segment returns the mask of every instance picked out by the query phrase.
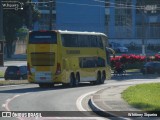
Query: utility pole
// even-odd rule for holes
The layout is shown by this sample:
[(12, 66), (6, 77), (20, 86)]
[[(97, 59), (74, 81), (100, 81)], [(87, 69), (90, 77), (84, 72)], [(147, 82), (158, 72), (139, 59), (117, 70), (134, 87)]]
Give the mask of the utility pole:
[(144, 8), (143, 4), (144, 6), (143, 1), (144, 0), (141, 0), (141, 6), (143, 6), (141, 10), (140, 9), (142, 16), (142, 55), (146, 56), (144, 55), (146, 55), (145, 46), (145, 32), (146, 34), (145, 25), (145, 19)]
[(2, 0), (0, 0), (0, 40), (4, 39), (3, 38), (3, 13)]
[(53, 11), (53, 0), (51, 0), (49, 3), (49, 9), (50, 11), (49, 16), (50, 14), (49, 21), (49, 30), (52, 30), (52, 21), (53, 23), (52, 19), (53, 21), (52, 15), (53, 17), (52, 9)]
[(143, 11), (142, 14), (142, 20), (143, 18), (142, 23), (143, 21), (142, 26), (142, 32), (143, 30), (142, 39), (142, 55), (146, 56), (144, 55), (146, 55), (145, 46), (145, 32), (146, 34), (145, 25), (145, 16)]

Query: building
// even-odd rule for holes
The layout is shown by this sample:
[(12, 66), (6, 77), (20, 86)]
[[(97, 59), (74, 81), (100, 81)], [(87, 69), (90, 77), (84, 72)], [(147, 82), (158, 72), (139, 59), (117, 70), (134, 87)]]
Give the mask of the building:
[[(38, 3), (36, 7), (40, 10), (41, 14), (41, 18), (34, 26), (34, 30), (41, 29), (49, 29), (50, 14), (52, 14), (52, 29), (83, 31), (90, 31), (101, 32), (106, 33), (111, 40), (115, 40), (124, 39), (122, 40), (128, 39), (136, 41), (136, 40), (141, 41), (138, 39), (150, 39), (151, 42), (153, 38), (157, 40), (155, 41), (159, 41), (160, 35), (159, 33), (160, 29), (160, 0), (53, 0), (53, 4), (47, 0), (33, 0)], [(51, 13), (50, 8), (53, 8)]]
[[(52, 17), (53, 23), (53, 29), (67, 30), (80, 31), (85, 31), (104, 32), (105, 30), (105, 26), (104, 28), (105, 20), (105, 12), (104, 5), (106, 4), (99, 2), (97, 2), (93, 0), (54, 0), (53, 5), (53, 13)], [(49, 25), (50, 13), (49, 11), (50, 7), (50, 3), (46, 1), (49, 1), (47, 0), (38, 0), (39, 4), (37, 4), (37, 8), (40, 10), (41, 14), (41, 18), (38, 23), (36, 23), (34, 28), (37, 29), (48, 29)]]
[(160, 34), (157, 32), (160, 31), (160, 11), (159, 7), (160, 5), (160, 1), (158, 0), (106, 0), (105, 8), (106, 10), (105, 14), (106, 16), (106, 23), (107, 33), (109, 33), (110, 38), (135, 38), (137, 39), (145, 37), (146, 38), (160, 38)]

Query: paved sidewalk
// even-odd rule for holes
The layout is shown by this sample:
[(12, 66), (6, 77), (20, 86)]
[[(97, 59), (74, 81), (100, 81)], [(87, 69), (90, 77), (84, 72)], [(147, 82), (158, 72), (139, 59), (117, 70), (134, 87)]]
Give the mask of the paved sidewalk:
[[(95, 111), (99, 111), (100, 115), (106, 117), (115, 117), (122, 116), (122, 115), (126, 116), (126, 112), (122, 113), (123, 110), (124, 111), (141, 111), (137, 109), (132, 107), (126, 102), (121, 98), (121, 94), (125, 89), (129, 87), (129, 85), (125, 85), (123, 86), (116, 86), (108, 87), (99, 91), (98, 91), (94, 94), (93, 95), (91, 98), (89, 103), (91, 108)], [(120, 111), (121, 111), (121, 112), (117, 112)]]
[[(94, 93), (89, 101), (89, 104), (92, 110), (101, 116), (106, 117), (118, 117), (120, 119), (134, 119), (136, 117), (142, 118), (138, 116), (134, 116), (133, 114), (137, 113), (139, 114), (143, 114), (144, 116), (144, 112), (139, 109), (137, 109), (131, 106), (121, 98), (121, 93), (130, 86), (134, 85), (132, 84), (127, 84), (123, 85), (119, 85), (115, 86), (107, 87)], [(149, 82), (144, 82), (147, 83), (154, 82), (152, 81), (147, 81)], [(135, 84), (139, 84), (142, 82), (137, 82), (139, 83), (133, 83)], [(160, 80), (156, 80), (158, 81), (154, 81), (155, 82), (160, 82)], [(132, 115), (132, 116), (132, 117), (129, 116), (130, 112)], [(145, 117), (146, 119), (149, 117)]]

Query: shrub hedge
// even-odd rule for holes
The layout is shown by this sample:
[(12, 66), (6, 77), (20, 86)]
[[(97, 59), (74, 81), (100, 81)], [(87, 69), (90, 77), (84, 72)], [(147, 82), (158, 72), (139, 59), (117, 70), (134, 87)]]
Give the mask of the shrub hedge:
[(160, 55), (158, 54), (157, 54), (153, 56), (149, 56), (145, 57), (147, 56), (137, 55), (132, 54), (126, 55), (128, 54), (124, 54), (120, 56), (111, 57), (111, 67), (113, 68), (117, 60), (121, 60), (119, 61), (124, 64), (126, 67), (126, 69), (140, 69), (143, 65), (145, 62), (154, 61), (160, 61)]

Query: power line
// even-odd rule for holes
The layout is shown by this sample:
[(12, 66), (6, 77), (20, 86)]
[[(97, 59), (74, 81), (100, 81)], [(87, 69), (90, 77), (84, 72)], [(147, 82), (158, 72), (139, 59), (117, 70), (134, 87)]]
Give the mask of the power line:
[[(121, 4), (109, 2), (107, 2), (99, 0), (92, 0), (94, 1), (106, 3), (112, 4), (112, 7), (111, 5), (107, 6), (97, 5), (83, 4), (78, 3), (64, 2), (56, 2), (59, 3), (64, 4), (77, 5), (85, 6), (94, 7), (107, 7), (105, 8), (110, 7), (125, 9), (136, 9), (141, 10), (139, 9), (144, 10), (145, 10), (145, 6), (139, 6), (131, 5)], [(160, 6), (159, 8), (158, 6), (156, 10), (160, 10)], [(113, 6), (116, 5), (118, 6)]]
[[(124, 2), (118, 3), (108, 2), (100, 0), (93, 0), (95, 1), (109, 4), (113, 5), (117, 5), (116, 6), (115, 8), (122, 8), (120, 7), (130, 8), (135, 9), (133, 8), (138, 9), (142, 9), (143, 10), (144, 8), (144, 11), (146, 7), (141, 5), (142, 6), (133, 5), (129, 5), (126, 3), (130, 3), (131, 4), (133, 2)], [(160, 7), (156, 7), (159, 9), (160, 9)], [(156, 5), (157, 5), (157, 4), (156, 3)], [(117, 6), (118, 6), (119, 7), (117, 7)]]
[[(128, 5), (123, 2), (120, 3), (122, 4), (110, 2), (106, 2), (101, 0), (92, 0), (96, 2), (97, 1), (98, 2), (111, 4), (109, 6), (101, 5), (96, 5), (84, 4), (80, 3), (66, 2), (61, 2), (57, 1), (57, 3), (63, 4), (76, 5), (82, 6), (95, 7), (100, 7), (104, 8), (111, 7), (119, 9), (134, 9), (141, 10), (145, 10), (146, 7), (144, 6), (130, 5)], [(49, 1), (47, 2), (26, 2), (28, 3), (35, 4), (50, 3), (54, 1)], [(160, 7), (156, 7), (156, 10), (160, 10)]]

